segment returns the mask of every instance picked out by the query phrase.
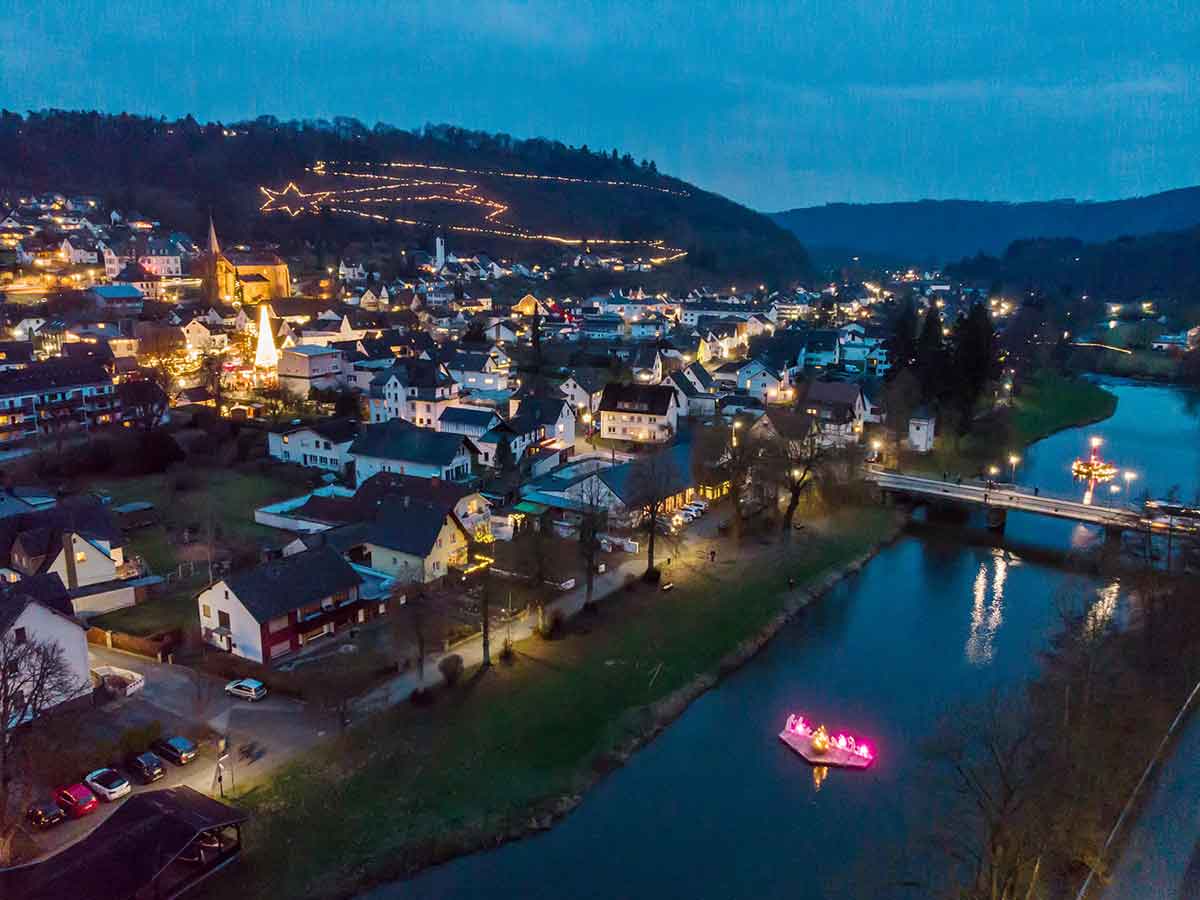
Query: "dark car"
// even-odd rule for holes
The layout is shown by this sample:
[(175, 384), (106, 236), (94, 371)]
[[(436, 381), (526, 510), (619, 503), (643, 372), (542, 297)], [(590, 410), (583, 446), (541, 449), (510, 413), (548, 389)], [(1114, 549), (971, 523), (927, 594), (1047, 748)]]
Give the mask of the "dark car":
[(197, 754), (197, 747), (195, 743), (183, 736), (175, 736), (170, 738), (157, 740), (151, 746), (151, 750), (159, 756), (179, 766), (185, 765), (193, 760)]
[(65, 821), (66, 815), (62, 808), (52, 799), (48, 799), (32, 803), (26, 812), (26, 817), (31, 826), (38, 829), (47, 829)]
[(128, 756), (125, 762), (125, 768), (143, 784), (149, 784), (165, 776), (165, 768), (161, 759), (153, 752), (147, 751), (141, 754)]

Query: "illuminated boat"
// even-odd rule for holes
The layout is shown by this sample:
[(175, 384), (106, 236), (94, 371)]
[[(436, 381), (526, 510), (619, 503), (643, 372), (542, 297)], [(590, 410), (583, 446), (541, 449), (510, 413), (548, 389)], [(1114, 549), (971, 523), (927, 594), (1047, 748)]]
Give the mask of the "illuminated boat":
[(1100, 438), (1093, 438), (1091, 442), (1091, 450), (1087, 457), (1074, 460), (1071, 467), (1074, 477), (1082, 481), (1097, 482), (1106, 482), (1115, 478), (1118, 472), (1118, 467), (1102, 459), (1099, 454)]
[(814, 766), (832, 766), (865, 769), (874, 761), (874, 756), (868, 745), (857, 741), (854, 737), (842, 734), (830, 736), (823, 724), (814, 728), (800, 716), (793, 714), (788, 717), (784, 728), (778, 736), (790, 748)]

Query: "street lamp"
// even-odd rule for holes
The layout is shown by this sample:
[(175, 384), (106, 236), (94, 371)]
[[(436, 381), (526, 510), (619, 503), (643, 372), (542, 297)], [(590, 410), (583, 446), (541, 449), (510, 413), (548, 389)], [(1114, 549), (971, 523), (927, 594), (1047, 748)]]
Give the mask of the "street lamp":
[(998, 466), (990, 465), (988, 471), (989, 476), (994, 477), (998, 475), (1000, 470)]
[(1011, 474), (1010, 481), (1015, 484), (1015, 470), (1016, 466), (1021, 460), (1020, 456), (1011, 453), (1008, 458), (1011, 469)]

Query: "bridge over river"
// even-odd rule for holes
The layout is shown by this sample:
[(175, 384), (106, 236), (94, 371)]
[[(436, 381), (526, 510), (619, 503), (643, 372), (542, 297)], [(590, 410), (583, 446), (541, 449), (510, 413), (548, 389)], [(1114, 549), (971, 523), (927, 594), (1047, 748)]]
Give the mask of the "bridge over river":
[(983, 507), (987, 512), (989, 528), (1003, 530), (1008, 510), (1014, 510), (1081, 522), (1103, 527), (1108, 535), (1115, 538), (1127, 530), (1200, 532), (1200, 517), (1195, 510), (1184, 510), (1166, 506), (1159, 501), (1149, 501), (1140, 509), (1129, 506), (1104, 506), (1037, 491), (1032, 487), (970, 480), (945, 480), (934, 477), (884, 470), (878, 467), (868, 467), (864, 476), (886, 493), (905, 495), (920, 500)]

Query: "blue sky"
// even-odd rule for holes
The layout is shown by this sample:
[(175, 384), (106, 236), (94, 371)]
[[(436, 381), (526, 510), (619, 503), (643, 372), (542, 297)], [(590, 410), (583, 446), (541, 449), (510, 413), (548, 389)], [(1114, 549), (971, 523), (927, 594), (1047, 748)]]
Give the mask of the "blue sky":
[(234, 120), (271, 112), (283, 118), (346, 115), (410, 128), (432, 121), (611, 148), (656, 160), (660, 168), (765, 211), (841, 200), (857, 202), (956, 197), (1013, 200), (1064, 197), (1111, 199), (1200, 183), (1200, 1), (995, 3), (984, 0), (798, 0), (771, 3), (627, 2), (506, 3), (409, 0), (227, 0), (154, 0), (0, 0), (0, 106), (21, 111), (53, 106)]

